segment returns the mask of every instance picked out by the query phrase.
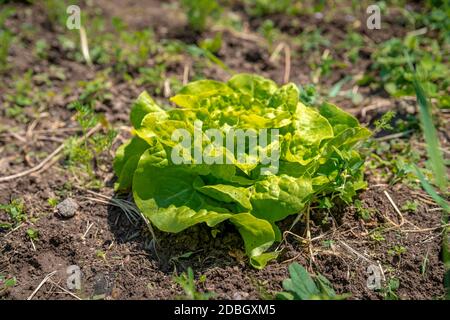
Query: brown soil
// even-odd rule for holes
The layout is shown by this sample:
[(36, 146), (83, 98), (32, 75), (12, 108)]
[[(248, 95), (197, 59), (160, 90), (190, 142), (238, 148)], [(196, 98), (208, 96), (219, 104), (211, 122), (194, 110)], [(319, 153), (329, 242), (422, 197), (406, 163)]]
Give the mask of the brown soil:
[[(173, 282), (173, 276), (191, 266), (197, 276), (204, 275), (207, 279), (198, 286), (203, 291), (213, 291), (217, 299), (267, 299), (282, 289), (281, 283), (288, 275), (287, 266), (296, 260), (313, 272), (322, 274), (329, 279), (338, 293), (351, 293), (351, 299), (380, 299), (384, 296), (382, 291), (373, 291), (367, 288), (367, 267), (372, 264), (382, 266), (384, 271), (383, 288), (392, 277), (398, 279), (400, 284), (397, 294), (402, 299), (440, 299), (444, 293), (443, 281), (444, 267), (440, 258), (441, 242), (441, 213), (425, 193), (404, 185), (389, 186), (380, 182), (375, 173), (366, 172), (370, 188), (358, 195), (365, 207), (376, 209), (376, 213), (370, 221), (361, 220), (352, 207), (337, 208), (330, 217), (316, 213), (311, 228), (313, 241), (311, 249), (295, 235), (305, 235), (305, 223), (298, 223), (280, 246), (283, 250), (279, 258), (260, 271), (250, 268), (244, 256), (242, 240), (232, 226), (224, 224), (215, 239), (205, 225), (196, 226), (179, 234), (166, 234), (156, 231), (156, 247), (144, 225), (133, 226), (119, 209), (87, 199), (91, 195), (84, 190), (69, 187), (73, 177), (61, 161), (44, 172), (23, 177), (0, 185), (0, 204), (19, 197), (24, 199), (27, 214), (36, 218), (14, 230), (0, 231), (0, 274), (17, 277), (17, 285), (4, 293), (2, 299), (27, 299), (49, 272), (58, 271), (51, 279), (62, 287), (66, 287), (66, 267), (77, 264), (82, 270), (82, 290), (75, 294), (83, 299), (101, 295), (109, 299), (169, 299), (183, 294), (181, 288)], [(76, 127), (72, 111), (65, 106), (79, 96), (78, 81), (92, 80), (99, 68), (90, 68), (67, 57), (57, 41), (41, 7), (14, 4), (19, 10), (8, 22), (9, 27), (18, 32), (20, 24), (29, 23), (35, 27), (39, 36), (49, 40), (51, 48), (48, 60), (36, 60), (28, 51), (16, 44), (10, 49), (13, 72), (1, 76), (0, 82), (6, 83), (31, 68), (34, 74), (49, 72), (50, 64), (61, 68), (67, 80), (54, 80), (50, 87), (56, 94), (39, 111), (41, 115), (31, 131), (31, 123), (21, 123), (2, 115), (0, 126), (18, 134), (0, 133), (0, 177), (25, 170), (38, 163), (71, 134), (57, 129)], [(152, 25), (158, 39), (174, 38), (192, 41), (196, 36), (186, 36), (184, 17), (166, 19), (173, 11), (159, 1), (102, 1), (95, 2), (105, 19), (119, 15), (134, 31)], [(271, 63), (269, 49), (259, 43), (225, 31), (219, 57), (233, 70), (241, 72), (256, 72), (282, 83), (284, 71), (283, 59)], [(97, 106), (97, 111), (104, 112), (113, 126), (127, 125), (130, 104), (145, 87), (124, 82), (112, 75), (110, 91), (113, 97)], [(350, 22), (340, 19), (329, 21), (314, 21), (312, 17), (271, 17), (282, 31), (294, 36), (307, 26), (320, 25), (331, 41), (341, 39)], [(46, 200), (56, 196), (62, 200), (70, 196), (81, 205), (75, 217), (65, 220), (58, 217)], [(393, 16), (385, 22), (393, 27), (380, 32), (365, 34), (376, 42), (403, 35), (409, 30)], [(308, 83), (310, 69), (302, 59), (300, 51), (293, 53), (292, 66), (291, 80), (302, 85)], [(420, 206), (416, 212), (402, 213), (406, 222), (398, 227), (391, 223), (400, 224), (400, 219), (383, 191), (388, 192), (399, 208), (408, 200), (418, 200)], [(74, 299), (48, 281), (35, 295), (33, 299)], [(357, 66), (334, 73), (324, 83), (331, 85), (348, 73), (357, 74), (365, 71), (370, 62), (368, 54)], [(114, 176), (111, 167), (97, 169), (96, 175), (107, 185), (99, 193), (112, 197)], [(204, 70), (204, 76), (225, 81), (230, 74), (212, 64)], [(379, 101), (388, 101), (383, 94), (366, 89), (364, 107)], [(168, 69), (168, 76), (182, 77), (184, 65), (175, 61)], [(39, 239), (32, 244), (24, 231), (31, 226), (39, 231)], [(54, 141), (36, 139), (35, 130), (48, 130)], [(253, 33), (259, 26), (261, 21), (248, 19), (247, 23)], [(361, 116), (361, 110), (349, 109), (365, 122), (369, 122), (371, 114)], [(373, 233), (382, 226), (384, 240), (374, 240)], [(406, 250), (400, 255), (390, 253), (396, 245)], [(0, 91), (2, 97), (11, 90), (2, 85)], [(26, 108), (25, 112), (33, 117), (36, 109)], [(6, 213), (0, 211), (0, 221), (7, 220)], [(23, 43), (32, 42), (26, 35), (21, 35)], [(350, 102), (336, 100), (344, 106), (352, 107)], [(393, 102), (386, 108), (393, 109), (398, 106)], [(335, 51), (336, 57), (341, 57), (341, 52)]]

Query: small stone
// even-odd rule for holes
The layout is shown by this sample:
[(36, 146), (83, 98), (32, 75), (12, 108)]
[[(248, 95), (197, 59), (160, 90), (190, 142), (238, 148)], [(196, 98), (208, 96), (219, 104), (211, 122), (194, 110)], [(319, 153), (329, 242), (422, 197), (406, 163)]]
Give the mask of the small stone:
[(70, 218), (74, 216), (79, 208), (79, 206), (77, 202), (71, 198), (66, 198), (65, 200), (58, 204), (56, 208), (57, 210), (58, 215), (64, 218)]

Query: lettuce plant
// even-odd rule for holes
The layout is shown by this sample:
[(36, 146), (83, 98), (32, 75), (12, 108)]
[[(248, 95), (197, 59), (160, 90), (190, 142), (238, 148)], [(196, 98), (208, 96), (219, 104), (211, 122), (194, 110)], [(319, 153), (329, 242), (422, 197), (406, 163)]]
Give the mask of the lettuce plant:
[(178, 107), (167, 109), (160, 106), (145, 92), (140, 95), (132, 108), (130, 116), (135, 135), (117, 150), (114, 166), (118, 179), (116, 185), (117, 191), (132, 191), (137, 206), (155, 227), (165, 232), (177, 233), (201, 222), (213, 227), (227, 220), (236, 226), (244, 241), (244, 245), (252, 267), (263, 268), (269, 260), (276, 257), (277, 252), (267, 252), (274, 242), (281, 240), (281, 233), (276, 223), (293, 214), (302, 214), (312, 202), (332, 204), (337, 198), (349, 203), (356, 190), (364, 187), (362, 172), (363, 161), (355, 147), (357, 143), (370, 135), (368, 130), (360, 126), (356, 119), (332, 104), (325, 103), (319, 108), (307, 106), (300, 102), (298, 89), (293, 83), (279, 87), (272, 81), (256, 75), (238, 74), (225, 83), (211, 80), (195, 81), (182, 88), (171, 100)]

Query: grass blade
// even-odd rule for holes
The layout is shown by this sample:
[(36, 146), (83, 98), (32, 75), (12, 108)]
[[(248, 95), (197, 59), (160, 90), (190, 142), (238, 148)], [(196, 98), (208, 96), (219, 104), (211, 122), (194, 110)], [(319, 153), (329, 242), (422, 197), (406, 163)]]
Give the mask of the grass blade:
[[(427, 153), (430, 160), (435, 182), (442, 192), (447, 192), (448, 179), (447, 177), (446, 168), (442, 154), (436, 129), (433, 123), (431, 107), (425, 92), (419, 80), (408, 53), (404, 53), (409, 64), (410, 68), (414, 75), (413, 82), (419, 107), (419, 116), (426, 144)], [(418, 167), (414, 166), (415, 171), (421, 182), (424, 189), (444, 210), (442, 222), (447, 223), (449, 218), (450, 210), (450, 206), (448, 202), (442, 198), (425, 178)], [(443, 229), (442, 257), (446, 272), (444, 278), (444, 285), (446, 289), (446, 298), (450, 300), (450, 256), (448, 236), (448, 228)]]
[(431, 163), (436, 185), (442, 190), (445, 190), (447, 186), (447, 177), (446, 170), (436, 130), (433, 123), (431, 112), (431, 108), (428, 102), (428, 100), (422, 86), (417, 79), (414, 79), (414, 86), (416, 91), (417, 99), (419, 106), (419, 115), (427, 148), (427, 152)]
[(414, 75), (413, 84), (415, 89), (417, 100), (419, 107), (419, 117), (424, 136), (427, 151), (431, 164), (434, 177), (435, 183), (442, 191), (445, 191), (448, 183), (446, 169), (444, 162), (436, 129), (433, 122), (431, 107), (424, 89), (418, 78), (416, 71), (413, 66), (409, 55), (405, 52), (406, 60), (408, 61), (410, 68)]
[(431, 184), (427, 181), (425, 177), (418, 167), (414, 165), (413, 167), (413, 171), (419, 179), (421, 183), (423, 188), (433, 199), (436, 203), (440, 206), (448, 213), (450, 213), (450, 204), (438, 194)]

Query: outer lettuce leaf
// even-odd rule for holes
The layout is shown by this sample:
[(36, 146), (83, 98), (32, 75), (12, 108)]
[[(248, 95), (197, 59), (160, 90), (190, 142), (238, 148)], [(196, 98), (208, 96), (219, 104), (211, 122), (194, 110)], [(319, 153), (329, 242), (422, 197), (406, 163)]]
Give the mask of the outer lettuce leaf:
[(259, 218), (272, 222), (280, 221), (292, 214), (300, 212), (303, 208), (306, 202), (308, 196), (312, 195), (312, 186), (311, 179), (303, 178), (296, 178), (285, 175), (279, 176), (270, 176), (265, 180), (259, 181), (255, 184), (254, 193), (252, 196), (251, 201), (253, 207), (252, 214)]
[[(161, 166), (160, 158), (147, 151), (141, 157), (133, 179), (133, 193), (136, 204), (153, 224), (161, 231), (177, 233), (199, 223), (206, 223), (210, 228), (228, 219), (237, 226), (239, 231), (243, 238), (246, 251), (255, 267), (262, 267), (266, 264), (267, 258), (275, 256), (264, 253), (275, 240), (275, 235), (271, 225), (267, 221), (257, 218), (249, 213), (244, 212), (235, 214), (215, 206), (219, 205), (214, 197), (218, 200), (224, 199), (228, 202), (236, 201), (243, 206), (250, 206), (250, 202), (242, 195), (237, 192), (246, 190), (234, 190), (229, 186), (213, 186), (206, 187), (198, 172), (189, 170), (189, 167), (168, 165)], [(210, 199), (205, 193), (215, 196)], [(216, 189), (217, 193), (211, 192)]]
[(126, 190), (131, 188), (133, 175), (137, 167), (139, 160), (144, 152), (150, 147), (148, 143), (138, 137), (133, 137), (133, 138), (118, 148), (114, 161), (113, 166), (115, 172), (118, 177), (115, 187), (116, 190)]
[(146, 91), (140, 94), (133, 106), (130, 115), (130, 120), (132, 124), (135, 129), (140, 129), (142, 120), (147, 113), (154, 113), (163, 114), (164, 110), (159, 107), (155, 102), (149, 95)]
[(227, 203), (236, 203), (240, 205), (243, 209), (252, 210), (252, 206), (249, 200), (250, 198), (250, 192), (247, 188), (241, 187), (237, 187), (230, 185), (218, 184), (220, 185), (205, 185), (197, 188), (198, 191), (216, 200), (221, 201)]
[(273, 93), (275, 93), (278, 88), (275, 82), (271, 80), (264, 78), (260, 76), (249, 74), (237, 74), (230, 79), (227, 84), (236, 91), (242, 94), (248, 95), (254, 99), (263, 100), (270, 99)]
[(270, 223), (262, 219), (259, 219), (248, 213), (241, 213), (232, 216), (230, 219), (233, 224), (237, 227), (239, 232), (243, 238), (246, 252), (250, 259), (251, 264), (256, 268), (261, 269), (266, 265), (268, 261), (277, 257), (277, 253), (273, 252), (267, 253), (266, 250), (268, 250), (275, 240), (275, 233)]
[(336, 106), (329, 103), (325, 103), (320, 107), (319, 111), (322, 116), (326, 118), (332, 127), (334, 132), (334, 135), (338, 135), (340, 133), (344, 130), (350, 128), (360, 128), (359, 123), (356, 118), (340, 109)]
[(194, 82), (187, 85), (180, 90), (177, 95), (169, 99), (174, 103), (181, 107), (186, 108), (194, 108), (199, 107), (199, 102), (207, 98), (225, 93), (231, 93), (232, 91), (227, 85), (221, 82), (210, 80), (201, 80)]

